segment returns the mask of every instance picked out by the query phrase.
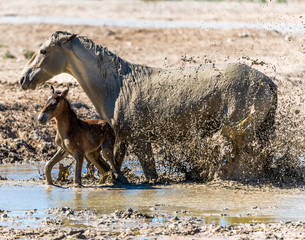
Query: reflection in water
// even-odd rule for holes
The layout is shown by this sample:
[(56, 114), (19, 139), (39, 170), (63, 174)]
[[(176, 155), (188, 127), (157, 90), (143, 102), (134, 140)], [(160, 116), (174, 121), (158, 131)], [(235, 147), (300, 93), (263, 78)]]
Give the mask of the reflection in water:
[(38, 172), (39, 166), (37, 165), (26, 164), (21, 165), (9, 164), (2, 164), (1, 166), (0, 175), (1, 177), (16, 180), (24, 180), (32, 178), (36, 178), (36, 180), (39, 176), (39, 170)]
[[(48, 208), (55, 208), (68, 207), (75, 210), (88, 209), (95, 209), (97, 213), (104, 214), (112, 213), (116, 210), (125, 210), (129, 208), (152, 215), (157, 213), (160, 217), (152, 220), (156, 222), (162, 222), (168, 220), (161, 215), (194, 216), (201, 217), (206, 224), (215, 224), (226, 225), (238, 223), (255, 222), (296, 221), (305, 221), (305, 193), (294, 189), (287, 190), (275, 189), (254, 189), (250, 190), (244, 189), (231, 189), (210, 187), (202, 184), (191, 184), (161, 185), (154, 186), (146, 185), (129, 185), (125, 187), (108, 186), (96, 187), (73, 188), (53, 186), (48, 186), (41, 182), (29, 181), (17, 181), (0, 181), (0, 209), (9, 211), (8, 216), (24, 216), (25, 212), (36, 210), (34, 216), (42, 218), (46, 217), (45, 212)], [(37, 173), (37, 167), (31, 166), (12, 166), (11, 170), (3, 165), (0, 169), (0, 176), (7, 177), (17, 175), (18, 168), (18, 178), (23, 179), (38, 178)], [(8, 225), (0, 217), (0, 224)], [(31, 224), (31, 220), (27, 220), (27, 224)]]

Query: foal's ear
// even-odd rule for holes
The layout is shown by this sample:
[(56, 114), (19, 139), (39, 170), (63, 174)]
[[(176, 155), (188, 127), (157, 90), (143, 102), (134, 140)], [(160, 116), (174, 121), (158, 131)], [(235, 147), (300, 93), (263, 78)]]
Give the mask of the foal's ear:
[(61, 96), (62, 98), (66, 98), (67, 95), (69, 90), (69, 86), (68, 88), (64, 90), (61, 94)]

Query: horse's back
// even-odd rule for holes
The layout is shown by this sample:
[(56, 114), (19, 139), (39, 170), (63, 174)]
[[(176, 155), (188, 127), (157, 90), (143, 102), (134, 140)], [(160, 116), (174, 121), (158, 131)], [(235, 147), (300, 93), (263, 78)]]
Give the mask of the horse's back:
[[(255, 104), (257, 105), (262, 104), (266, 105), (273, 104), (274, 90), (276, 93), (276, 87), (272, 80), (262, 73), (244, 64), (224, 64), (222, 65), (211, 65), (189, 68), (159, 70), (152, 74), (151, 78), (139, 85), (140, 87), (138, 91), (137, 97), (134, 97), (134, 101), (129, 102), (125, 109), (130, 110), (132, 115), (137, 110), (145, 112), (153, 111), (157, 118), (159, 114), (169, 119), (178, 118), (187, 115), (187, 116), (200, 114), (203, 117), (217, 117), (224, 114), (227, 111), (230, 116), (231, 113), (231, 120), (238, 116), (247, 114), (246, 109)], [(134, 109), (129, 109), (130, 105)], [(146, 117), (146, 115), (142, 113), (142, 116)]]
[(217, 129), (221, 123), (230, 126), (235, 126), (241, 123), (252, 114), (255, 120), (255, 126), (260, 125), (264, 120), (271, 108), (276, 109), (276, 85), (264, 74), (246, 65), (238, 64), (208, 65), (194, 67), (174, 69), (153, 69), (149, 77), (140, 79), (136, 84), (132, 83), (123, 87), (130, 90), (126, 95), (122, 94), (116, 106), (120, 109), (117, 113), (115, 129), (118, 135), (130, 137), (146, 134), (152, 139), (154, 137), (174, 137), (178, 134), (183, 135), (190, 130), (190, 126), (201, 129), (209, 132), (213, 121)]

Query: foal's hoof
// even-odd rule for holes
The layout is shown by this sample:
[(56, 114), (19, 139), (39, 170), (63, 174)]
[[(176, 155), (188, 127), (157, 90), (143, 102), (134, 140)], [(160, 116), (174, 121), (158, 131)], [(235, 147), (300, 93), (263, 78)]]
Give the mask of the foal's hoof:
[(106, 174), (102, 176), (99, 181), (99, 184), (105, 184), (106, 181), (109, 176), (109, 174)]

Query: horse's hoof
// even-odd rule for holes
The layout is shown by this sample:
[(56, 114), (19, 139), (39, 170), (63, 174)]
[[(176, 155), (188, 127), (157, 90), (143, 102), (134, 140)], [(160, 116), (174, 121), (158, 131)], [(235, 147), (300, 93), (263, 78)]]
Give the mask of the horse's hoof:
[(121, 173), (115, 174), (116, 173), (112, 173), (112, 179), (113, 183), (119, 183), (128, 184), (129, 182), (127, 178)]
[(147, 181), (147, 179), (142, 183), (147, 184), (155, 184), (159, 183), (159, 180), (154, 178), (155, 179), (148, 179)]
[(47, 180), (46, 185), (54, 185), (52, 181), (48, 181)]
[(129, 183), (128, 179), (122, 174), (118, 174), (117, 179), (118, 181), (122, 183), (127, 184)]
[(81, 188), (82, 186), (82, 184), (80, 183), (74, 183), (74, 187), (77, 188)]

